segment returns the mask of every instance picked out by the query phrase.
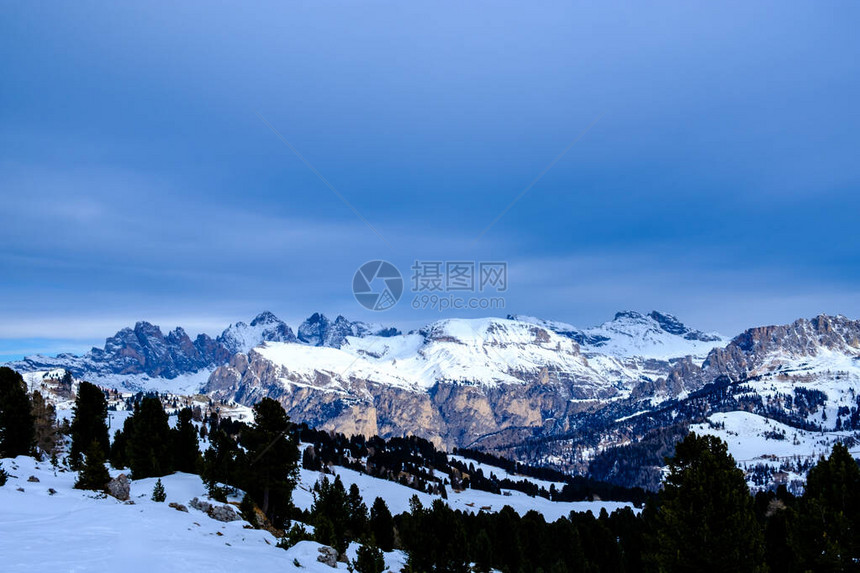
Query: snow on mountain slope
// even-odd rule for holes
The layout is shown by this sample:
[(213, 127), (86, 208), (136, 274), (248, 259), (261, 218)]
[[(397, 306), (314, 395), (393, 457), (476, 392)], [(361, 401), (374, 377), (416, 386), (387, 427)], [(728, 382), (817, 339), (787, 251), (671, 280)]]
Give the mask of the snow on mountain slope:
[(477, 470), (481, 470), (486, 477), (494, 475), (500, 480), (506, 479), (514, 482), (527, 481), (531, 482), (540, 487), (549, 490), (551, 486), (555, 486), (556, 489), (561, 490), (566, 484), (563, 482), (557, 482), (542, 480), (536, 478), (510, 473), (502, 468), (483, 463), (458, 455), (448, 455), (449, 459), (459, 461), (467, 466), (471, 465)]
[(503, 319), (450, 319), (434, 323), (417, 333), (388, 337), (373, 336), (347, 337), (340, 349), (289, 344), (267, 343), (253, 351), (292, 374), (280, 378), (285, 382), (296, 384), (316, 379), (316, 373), (326, 373), (330, 380), (329, 389), (347, 389), (349, 378), (359, 378), (403, 388), (426, 390), (441, 382), (476, 384), (491, 386), (502, 384), (522, 384), (526, 376), (540, 376), (544, 370), (590, 381), (597, 385), (613, 386), (613, 382), (589, 366), (574, 341), (531, 324)]
[[(298, 338), (286, 324), (270, 312), (262, 312), (249, 323), (238, 322), (229, 326), (215, 339), (202, 333), (192, 340), (181, 327), (164, 334), (159, 327), (143, 321), (106, 339), (104, 348), (93, 348), (87, 355), (30, 356), (8, 365), (22, 373), (64, 368), (78, 377), (109, 387), (133, 391), (169, 391), (177, 393), (196, 393), (215, 368), (226, 363), (236, 354), (246, 354), (264, 342), (299, 343), (312, 347), (339, 348), (368, 362), (353, 365), (364, 374), (371, 368), (380, 371), (378, 377), (402, 387), (430, 388), (436, 381), (478, 381), (485, 384), (516, 383), (524, 372), (531, 373), (542, 368), (567, 372), (574, 376), (599, 377), (613, 381), (616, 386), (629, 386), (631, 381), (665, 375), (669, 368), (665, 360), (691, 354), (699, 356), (723, 340), (691, 330), (669, 315), (653, 312), (646, 316), (630, 312), (618, 313), (614, 319), (594, 329), (580, 330), (566, 324), (527, 317), (511, 320), (490, 318), (471, 320), (451, 319), (437, 322), (406, 336), (395, 329), (348, 320), (340, 315), (333, 322), (317, 312), (299, 326)], [(337, 372), (344, 361), (335, 353), (308, 354), (294, 349), (295, 356), (281, 356), (288, 363), (304, 364), (311, 358), (322, 371)], [(582, 356), (593, 362), (587, 367)], [(397, 372), (383, 365), (388, 362)]]
[[(730, 452), (738, 463), (749, 465), (759, 463), (777, 465), (784, 460), (794, 458), (806, 458), (814, 462), (822, 455), (828, 455), (834, 444), (852, 436), (853, 432), (830, 432), (824, 433), (801, 430), (752, 413), (738, 411), (714, 414), (708, 418), (708, 423), (692, 425), (690, 430), (697, 433), (717, 436), (728, 444)], [(849, 449), (856, 457), (860, 457), (860, 444)]]
[(616, 314), (614, 319), (596, 327), (581, 329), (569, 324), (524, 316), (512, 317), (522, 321), (537, 324), (578, 342), (586, 354), (603, 354), (621, 358), (640, 358), (662, 360), (691, 356), (703, 359), (713, 347), (723, 346), (728, 343), (728, 339), (716, 333), (706, 333), (688, 328), (675, 317), (669, 314), (653, 311), (646, 315), (633, 311), (624, 311)]
[(270, 312), (263, 312), (254, 318), (249, 325), (242, 322), (235, 323), (224, 330), (220, 336), (214, 339), (205, 334), (200, 334), (193, 340), (179, 327), (165, 335), (158, 326), (145, 322), (139, 322), (132, 328), (125, 328), (105, 340), (104, 348), (95, 348), (81, 356), (63, 354), (53, 357), (33, 355), (7, 365), (21, 373), (65, 369), (75, 376), (106, 387), (134, 391), (167, 391), (190, 394), (197, 393), (216, 366), (226, 363), (234, 353), (247, 351), (265, 341), (296, 341), (291, 329)]
[(358, 321), (351, 321), (340, 315), (332, 322), (324, 315), (320, 313), (314, 313), (299, 326), (297, 333), (298, 340), (313, 346), (326, 346), (336, 348), (340, 348), (347, 336), (358, 337), (370, 335), (385, 336), (393, 336), (401, 333), (395, 328)]
[[(91, 373), (85, 376), (86, 380), (104, 388), (130, 392), (153, 392), (179, 394), (191, 396), (199, 393), (200, 389), (207, 381), (215, 368), (205, 368), (196, 372), (181, 374), (173, 378), (151, 377), (145, 374), (131, 374)], [(46, 377), (50, 378), (53, 373), (65, 372), (64, 368), (52, 370), (37, 370), (23, 373), (22, 376), (27, 383), (30, 391), (39, 390), (46, 381)], [(75, 388), (81, 379), (75, 378)]]

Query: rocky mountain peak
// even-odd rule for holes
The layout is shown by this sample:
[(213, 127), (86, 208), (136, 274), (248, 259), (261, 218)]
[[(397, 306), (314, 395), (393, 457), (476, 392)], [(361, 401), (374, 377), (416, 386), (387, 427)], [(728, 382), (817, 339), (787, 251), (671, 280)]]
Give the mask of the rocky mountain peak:
[(670, 314), (663, 313), (656, 311), (651, 311), (647, 316), (656, 321), (663, 330), (672, 334), (683, 335), (690, 331), (678, 318)]
[(291, 328), (271, 312), (266, 311), (259, 314), (251, 321), (250, 325), (243, 322), (238, 322), (229, 326), (218, 338), (218, 342), (231, 354), (239, 352), (247, 353), (251, 348), (265, 342), (296, 342), (296, 337)]
[(373, 335), (388, 337), (400, 334), (398, 329), (391, 327), (384, 327), (359, 321), (352, 321), (339, 314), (333, 322), (323, 314), (315, 312), (298, 327), (297, 334), (298, 340), (312, 346), (321, 346), (335, 348), (340, 348), (349, 336), (360, 337)]
[(263, 312), (252, 320), (251, 325), (241, 322), (231, 325), (216, 340), (205, 334), (199, 334), (193, 341), (182, 327), (176, 327), (165, 335), (159, 326), (146, 321), (138, 321), (133, 328), (125, 327), (106, 339), (104, 348), (95, 348), (82, 356), (63, 354), (53, 357), (37, 355), (12, 363), (13, 367), (23, 372), (64, 368), (77, 377), (83, 376), (94, 381), (109, 378), (112, 385), (116, 375), (125, 376), (143, 375), (154, 378), (173, 379), (180, 375), (191, 374), (226, 363), (232, 355), (240, 351), (245, 352), (265, 341), (282, 342), (292, 342), (296, 340), (291, 329), (270, 312)]
[(284, 324), (276, 315), (269, 311), (264, 311), (259, 314), (251, 321), (250, 325), (253, 326), (263, 325), (278, 324)]
[(646, 317), (640, 313), (636, 311), (629, 310), (625, 310), (616, 313), (613, 319), (615, 321), (629, 320), (643, 322), (645, 321)]

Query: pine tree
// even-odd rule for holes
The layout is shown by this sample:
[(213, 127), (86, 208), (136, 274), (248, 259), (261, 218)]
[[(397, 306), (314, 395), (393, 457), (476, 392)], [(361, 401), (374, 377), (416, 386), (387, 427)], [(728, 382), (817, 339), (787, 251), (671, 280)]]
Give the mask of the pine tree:
[(122, 429), (115, 432), (113, 441), (111, 445), (109, 458), (112, 466), (116, 468), (125, 468), (129, 466), (128, 455), (128, 438), (132, 435), (133, 431), (134, 418), (131, 416), (125, 419)]
[(799, 516), (795, 539), (804, 569), (841, 571), (856, 570), (860, 554), (860, 467), (843, 444), (837, 443), (827, 459), (823, 458), (808, 472), (806, 488), (799, 504)]
[(202, 459), (199, 449), (198, 433), (192, 421), (193, 413), (190, 408), (184, 408), (178, 412), (177, 427), (171, 431), (174, 461), (173, 466), (176, 471), (188, 473), (199, 473)]
[(240, 476), (244, 470), (241, 466), (246, 466), (246, 456), (239, 448), (235, 440), (219, 428), (210, 432), (210, 446), (203, 455), (203, 459), (201, 476), (211, 497), (226, 502), (226, 493), (219, 484), (237, 484)]
[(34, 439), (34, 421), (27, 392), (27, 388), (20, 374), (7, 367), (0, 367), (0, 457), (14, 457), (20, 455), (29, 455), (32, 450)]
[(475, 563), (478, 571), (485, 572), (489, 572), (492, 567), (492, 544), (486, 529), (481, 529), (474, 541), (474, 545), (473, 554)]
[(289, 549), (301, 541), (311, 540), (311, 541), (315, 540), (315, 536), (307, 532), (303, 525), (299, 523), (293, 523), (292, 527), (286, 531), (284, 536), (278, 542), (277, 547), (285, 549)]
[(166, 499), (166, 494), (165, 489), (160, 478), (156, 482), (154, 486), (151, 498), (153, 502), (164, 502)]
[(318, 543), (332, 547), (340, 551), (338, 548), (339, 544), (333, 523), (324, 515), (320, 515), (314, 519), (314, 540)]
[(9, 475), (4, 469), (1, 464), (0, 466), (0, 487), (4, 486), (6, 483), (8, 479)]
[(382, 573), (385, 569), (385, 562), (383, 553), (380, 549), (372, 545), (361, 545), (358, 549), (356, 559), (351, 562), (353, 569), (358, 573)]
[(763, 571), (764, 550), (762, 532), (753, 510), (753, 499), (750, 495), (742, 471), (737, 467), (724, 442), (713, 436), (701, 436), (691, 433), (676, 445), (675, 456), (668, 460), (669, 469), (654, 517), (655, 536), (653, 540), (653, 551), (649, 557), (661, 571)]
[[(455, 573), (467, 571), (466, 533), (462, 521), (457, 514), (440, 499), (436, 499), (428, 510), (417, 504), (406, 524), (403, 533), (408, 550), (408, 564), (413, 571), (447, 571)], [(519, 568), (511, 567), (514, 571)]]
[(375, 540), (375, 543), (384, 551), (389, 552), (393, 550), (394, 542), (394, 520), (385, 502), (381, 497), (377, 497), (374, 502), (370, 511), (369, 528)]
[(311, 510), (315, 527), (321, 523), (325, 526), (331, 526), (333, 538), (332, 546), (340, 552), (346, 551), (347, 543), (347, 533), (350, 517), (350, 510), (348, 497), (339, 475), (331, 482), (327, 477), (317, 484), (314, 492), (315, 500)]
[(56, 421), (56, 414), (54, 405), (46, 401), (39, 391), (34, 391), (31, 396), (31, 405), (34, 422), (35, 446), (40, 455), (44, 455), (50, 457), (55, 454), (59, 438), (59, 433)]
[(127, 455), (130, 468), (134, 479), (140, 479), (148, 477), (160, 477), (173, 472), (173, 459), (170, 441), (170, 431), (167, 415), (164, 411), (160, 400), (152, 396), (147, 396), (142, 399), (139, 410), (134, 411), (131, 436), (127, 436)]
[(110, 476), (105, 464), (105, 460), (101, 444), (94, 439), (86, 451), (85, 460), (80, 470), (79, 475), (74, 487), (78, 489), (85, 489), (97, 491), (104, 491), (108, 482), (110, 481)]
[(316, 454), (314, 446), (307, 446), (302, 453), (302, 468), (311, 471), (320, 471), (322, 468), (322, 462)]
[(63, 375), (58, 385), (59, 395), (66, 398), (70, 397), (72, 393), (73, 383), (73, 378), (71, 373), (66, 370)]
[(354, 483), (350, 485), (347, 497), (347, 504), (349, 515), (347, 525), (347, 529), (349, 534), (352, 539), (357, 539), (364, 535), (367, 525), (368, 520), (366, 504), (363, 502), (358, 485)]
[(254, 408), (255, 424), (241, 433), (241, 443), (247, 450), (248, 464), (246, 470), (245, 490), (250, 492), (268, 518), (277, 528), (286, 522), (292, 509), (292, 492), (296, 484), (299, 458), (299, 452), (297, 444), (290, 434), (291, 425), (289, 419), (280, 403), (270, 398), (263, 398)]
[(102, 450), (103, 457), (108, 457), (110, 445), (106, 421), (107, 415), (107, 403), (103, 392), (99, 387), (87, 382), (81, 382), (76, 397), (71, 426), (71, 438), (70, 459), (73, 465), (77, 466), (84, 451), (94, 440), (98, 443)]
[(246, 493), (245, 493), (240, 504), (239, 509), (242, 518), (249, 522), (254, 528), (259, 528), (256, 511), (256, 506), (252, 498)]

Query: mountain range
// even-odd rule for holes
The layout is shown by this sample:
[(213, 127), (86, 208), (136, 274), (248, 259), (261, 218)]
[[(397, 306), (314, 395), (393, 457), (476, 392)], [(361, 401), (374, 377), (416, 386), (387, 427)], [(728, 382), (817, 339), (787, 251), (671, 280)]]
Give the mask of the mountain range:
[[(849, 437), (860, 427), (860, 398), (854, 394), (860, 378), (860, 322), (840, 316), (821, 316), (784, 325), (750, 328), (732, 339), (690, 328), (672, 315), (655, 311), (645, 314), (626, 310), (600, 326), (582, 329), (565, 323), (517, 315), (500, 318), (440, 320), (410, 332), (314, 313), (294, 331), (270, 312), (261, 313), (248, 323), (233, 323), (215, 338), (202, 334), (192, 340), (181, 327), (164, 334), (158, 327), (143, 321), (121, 331), (84, 355), (31, 356), (8, 366), (30, 374), (63, 368), (79, 378), (122, 390), (202, 394), (248, 406), (267, 396), (279, 400), (293, 419), (342, 433), (389, 436), (416, 434), (445, 447), (475, 447), (514, 458), (596, 476), (625, 485), (653, 485), (662, 463), (662, 451), (689, 428), (732, 436), (747, 435), (749, 443), (760, 443), (791, 432), (819, 432), (818, 441), (796, 433), (797, 455), (814, 456), (822, 444)], [(801, 467), (766, 458), (767, 446), (748, 459), (790, 477), (803, 472)], [(628, 461), (644, 457), (652, 461), (636, 466)]]

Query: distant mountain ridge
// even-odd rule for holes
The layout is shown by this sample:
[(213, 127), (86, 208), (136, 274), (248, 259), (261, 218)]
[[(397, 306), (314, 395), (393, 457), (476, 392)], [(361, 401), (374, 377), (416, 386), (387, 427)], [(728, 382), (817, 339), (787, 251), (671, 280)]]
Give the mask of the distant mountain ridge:
[[(159, 327), (145, 321), (138, 322), (131, 328), (124, 328), (105, 340), (104, 348), (94, 348), (81, 356), (65, 353), (54, 356), (34, 355), (9, 363), (10, 367), (26, 372), (59, 368), (66, 368), (76, 376), (144, 376), (169, 380), (226, 364), (236, 353), (245, 353), (265, 342), (299, 343), (318, 347), (341, 348), (349, 338), (361, 338), (370, 336), (393, 337), (403, 335), (397, 328), (358, 321), (351, 321), (340, 315), (333, 320), (320, 313), (314, 313), (299, 326), (296, 332), (271, 312), (266, 311), (259, 314), (248, 323), (238, 322), (230, 325), (216, 338), (201, 333), (192, 340), (181, 326), (165, 333)], [(520, 316), (508, 316), (511, 320), (535, 324), (578, 343), (584, 351), (624, 356), (644, 356), (650, 358), (652, 353), (675, 357), (701, 354), (700, 342), (709, 349), (723, 339), (717, 335), (708, 335), (688, 328), (673, 316), (655, 311), (645, 315), (630, 311), (618, 312), (613, 320), (591, 329), (579, 329), (568, 324)], [(431, 325), (422, 330), (433, 329)]]
[(285, 323), (269, 312), (262, 312), (249, 323), (238, 322), (229, 326), (216, 339), (201, 333), (193, 341), (182, 327), (177, 327), (165, 335), (159, 327), (145, 321), (137, 322), (133, 328), (124, 328), (106, 340), (103, 348), (95, 348), (83, 355), (61, 354), (54, 357), (39, 355), (29, 356), (19, 361), (11, 362), (9, 366), (23, 372), (61, 368), (67, 369), (77, 377), (116, 375), (144, 375), (154, 378), (172, 379), (185, 374), (191, 374), (226, 363), (233, 354), (247, 351), (263, 342), (289, 342), (297, 340), (294, 333)]
[[(191, 379), (171, 390), (188, 392), (196, 382), (199, 389), (212, 369), (227, 363), (234, 354), (247, 352), (265, 342), (301, 343), (316, 346), (339, 347), (348, 336), (364, 336), (368, 335), (391, 336), (401, 333), (396, 328), (351, 321), (339, 315), (333, 321), (316, 312), (299, 326), (298, 335), (284, 322), (271, 312), (263, 311), (247, 323), (241, 321), (231, 324), (216, 338), (203, 333), (192, 339), (182, 327), (177, 327), (165, 334), (160, 327), (146, 321), (139, 321), (132, 327), (124, 328), (106, 339), (103, 348), (95, 347), (83, 355), (64, 353), (55, 356), (33, 355), (7, 364), (22, 373), (63, 368), (79, 378), (87, 378), (109, 386), (125, 387), (131, 389), (169, 389), (169, 381), (182, 377)], [(164, 381), (159, 388), (140, 383), (149, 379), (159, 379)]]

